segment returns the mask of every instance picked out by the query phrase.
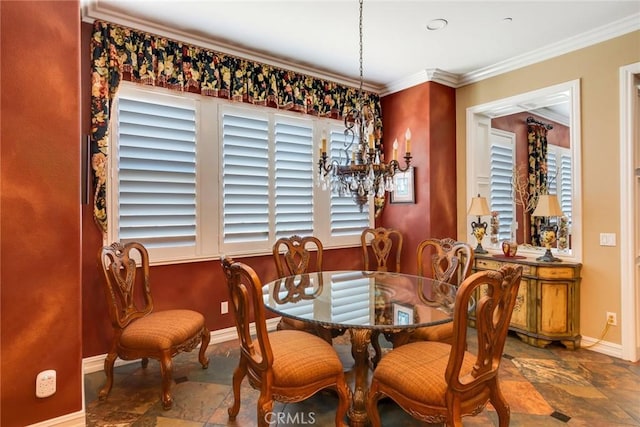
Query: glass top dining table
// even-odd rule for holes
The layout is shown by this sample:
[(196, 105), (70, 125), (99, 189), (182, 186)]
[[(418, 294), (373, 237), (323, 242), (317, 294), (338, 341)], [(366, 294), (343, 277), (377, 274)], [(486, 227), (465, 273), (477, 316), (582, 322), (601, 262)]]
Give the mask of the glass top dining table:
[[(456, 288), (452, 285), (428, 278), (400, 273), (369, 271), (323, 271), (285, 277), (263, 284), (263, 297), (266, 308), (277, 315), (306, 322), (332, 331), (334, 336), (349, 330), (354, 361), (355, 378), (352, 403), (348, 415), (351, 426), (366, 426), (368, 421), (365, 405), (368, 392), (369, 348), (372, 335), (384, 334), (396, 347), (408, 342), (411, 332), (417, 328), (452, 322)], [(376, 357), (380, 356), (380, 347), (373, 343), (376, 348)]]

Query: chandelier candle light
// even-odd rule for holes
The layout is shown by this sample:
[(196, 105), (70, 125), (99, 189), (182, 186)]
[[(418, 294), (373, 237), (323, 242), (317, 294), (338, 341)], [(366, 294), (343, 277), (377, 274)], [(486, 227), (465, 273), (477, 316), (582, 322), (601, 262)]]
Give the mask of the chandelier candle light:
[(327, 154), (327, 144), (326, 133), (322, 135), (318, 173), (319, 183), (325, 190), (330, 188), (333, 193), (342, 196), (349, 193), (362, 211), (370, 196), (382, 198), (386, 192), (392, 192), (395, 187), (394, 176), (396, 172), (404, 172), (409, 169), (411, 160), (411, 133), (408, 128), (405, 134), (405, 166), (401, 167), (397, 159), (399, 146), (397, 139), (393, 142), (392, 160), (385, 164), (380, 129), (376, 127), (377, 120), (371, 108), (365, 105), (363, 94), (363, 63), (362, 20), (363, 0), (360, 0), (359, 19), (359, 47), (360, 81), (358, 97), (358, 103), (345, 117), (345, 141), (344, 146), (341, 150), (345, 155), (340, 157), (341, 161), (329, 158)]

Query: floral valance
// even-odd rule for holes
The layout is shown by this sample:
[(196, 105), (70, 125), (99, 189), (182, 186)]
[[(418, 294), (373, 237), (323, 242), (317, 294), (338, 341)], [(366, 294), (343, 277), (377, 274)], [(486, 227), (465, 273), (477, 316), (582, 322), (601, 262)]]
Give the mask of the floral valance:
[[(106, 194), (108, 130), (112, 101), (122, 80), (226, 99), (299, 112), (304, 114), (341, 119), (355, 106), (359, 97), (358, 89), (265, 64), (256, 62), (102, 21), (95, 21), (91, 41), (92, 66), (91, 121), (91, 156), (94, 175), (94, 216), (98, 225), (105, 232), (107, 228)], [(379, 95), (364, 91), (362, 100), (375, 111), (376, 117), (381, 117)]]
[[(547, 177), (548, 169), (547, 158), (548, 146), (547, 135), (549, 128), (543, 124), (537, 122), (533, 120), (527, 120), (528, 160), (529, 192), (529, 197), (533, 197), (537, 198), (539, 194), (547, 194)], [(543, 246), (540, 242), (540, 228), (542, 224), (542, 218), (530, 216), (530, 228), (531, 244), (535, 246)], [(529, 201), (529, 205), (535, 207), (536, 202)]]

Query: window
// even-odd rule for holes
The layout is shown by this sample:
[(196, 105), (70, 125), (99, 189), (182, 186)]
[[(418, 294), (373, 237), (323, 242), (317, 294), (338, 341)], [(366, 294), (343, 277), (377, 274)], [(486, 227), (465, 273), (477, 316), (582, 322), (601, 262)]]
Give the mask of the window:
[(222, 202), (224, 215), (222, 223), (223, 246), (233, 251), (242, 251), (245, 245), (250, 244), (268, 250), (276, 239), (293, 234), (306, 235), (314, 234), (314, 208), (313, 181), (315, 172), (313, 158), (313, 119), (297, 118), (243, 108), (224, 106), (221, 110), (222, 146)]
[(572, 193), (571, 185), (572, 179), (571, 154), (569, 149), (549, 144), (548, 147), (547, 159), (548, 169), (549, 193), (557, 195), (560, 206), (565, 216), (567, 216), (569, 224), (571, 223)]
[(370, 224), (373, 215), (368, 208), (362, 213), (349, 196), (338, 197), (313, 185), (317, 174), (317, 150), (314, 145), (322, 131), (331, 135), (331, 147), (342, 143), (344, 136), (340, 122), (254, 106), (232, 104), (226, 101), (189, 94), (176, 94), (163, 89), (144, 87), (126, 82), (121, 84), (112, 117), (110, 163), (111, 176), (108, 181), (109, 221), (108, 240), (139, 241), (147, 246), (154, 264), (216, 258), (223, 253), (231, 255), (269, 254), (274, 241), (281, 236), (313, 234), (322, 240), (325, 248), (360, 245), (360, 232)]
[(511, 238), (511, 227), (515, 222), (515, 207), (512, 189), (512, 182), (514, 163), (515, 150), (514, 146), (515, 136), (507, 132), (499, 132), (493, 131), (490, 147), (490, 198), (489, 202), (491, 211), (497, 211), (499, 220), (498, 241), (506, 240)]

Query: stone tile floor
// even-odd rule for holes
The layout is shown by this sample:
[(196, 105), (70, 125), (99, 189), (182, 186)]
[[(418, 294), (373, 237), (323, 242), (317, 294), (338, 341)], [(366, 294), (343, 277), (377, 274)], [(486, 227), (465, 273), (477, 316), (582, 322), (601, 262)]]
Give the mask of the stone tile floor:
[[(572, 351), (554, 343), (544, 349), (533, 347), (522, 342), (516, 336), (508, 336), (501, 367), (500, 379), (503, 391), (511, 407), (511, 427), (577, 426), (606, 427), (640, 426), (640, 363), (631, 363), (584, 349)], [(152, 426), (169, 427), (203, 427), (226, 426), (250, 427), (256, 425), (256, 404), (258, 393), (250, 388), (246, 379), (243, 383), (241, 410), (235, 422), (228, 422), (227, 409), (232, 402), (231, 377), (239, 356), (238, 343), (232, 341), (210, 345), (208, 351), (210, 366), (204, 371), (199, 364), (196, 352), (178, 355), (174, 360), (173, 409), (166, 411), (162, 410), (159, 397), (160, 391), (159, 364), (151, 359), (147, 369), (142, 369), (139, 362), (119, 366), (115, 370), (114, 386), (107, 400), (99, 401), (96, 395), (106, 379), (102, 371), (85, 375), (85, 390), (87, 426), (94, 427)], [(296, 404), (274, 404), (274, 412), (291, 414), (277, 426), (333, 426), (337, 399), (331, 392), (322, 392), (307, 400)], [(379, 408), (384, 426), (423, 426), (427, 424), (416, 421), (389, 400), (382, 400)], [(498, 426), (497, 417), (492, 408), (488, 408), (476, 417), (464, 417), (464, 426)], [(334, 342), (350, 379), (349, 370), (353, 365), (347, 337), (339, 337)]]

